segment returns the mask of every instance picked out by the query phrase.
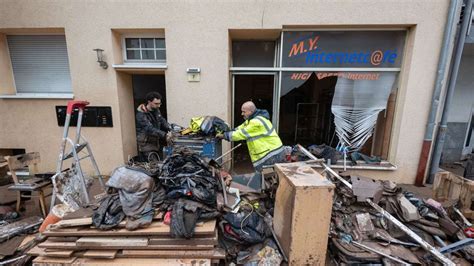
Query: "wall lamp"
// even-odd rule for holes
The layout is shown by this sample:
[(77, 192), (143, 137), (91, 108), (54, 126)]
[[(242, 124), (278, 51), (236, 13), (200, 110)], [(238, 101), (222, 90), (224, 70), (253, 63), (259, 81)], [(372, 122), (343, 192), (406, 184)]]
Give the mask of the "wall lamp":
[(99, 63), (100, 67), (104, 68), (102, 69), (106, 69), (108, 68), (108, 64), (104, 61), (103, 60), (103, 56), (102, 52), (105, 50), (97, 48), (92, 50), (96, 51), (97, 55), (97, 62)]

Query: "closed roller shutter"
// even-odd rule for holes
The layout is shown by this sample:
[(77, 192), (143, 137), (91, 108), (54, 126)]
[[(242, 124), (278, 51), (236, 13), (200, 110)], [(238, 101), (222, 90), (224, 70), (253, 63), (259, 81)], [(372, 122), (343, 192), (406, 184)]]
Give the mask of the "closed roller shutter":
[(72, 89), (65, 35), (9, 35), (7, 38), (13, 71), (17, 93), (72, 93)]

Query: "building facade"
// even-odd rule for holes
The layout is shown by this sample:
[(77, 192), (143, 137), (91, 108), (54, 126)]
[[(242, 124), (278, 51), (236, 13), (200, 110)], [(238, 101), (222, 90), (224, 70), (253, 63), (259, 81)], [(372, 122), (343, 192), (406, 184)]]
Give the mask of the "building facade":
[[(344, 117), (361, 107), (366, 108), (362, 118), (372, 122), (363, 124), (364, 132), (350, 136), (348, 142), (359, 142), (363, 153), (380, 156), (388, 163), (383, 167), (360, 167), (352, 171), (362, 175), (404, 183), (414, 183), (430, 106), (449, 5), (449, 0), (390, 1), (324, 1), (129, 1), (125, 0), (105, 1), (2, 1), (0, 11), (0, 151), (7, 153), (13, 150), (40, 151), (42, 159), (40, 171), (54, 171), (63, 128), (60, 124), (62, 107), (71, 99), (88, 100), (95, 109), (89, 116), (94, 127), (83, 127), (83, 134), (88, 138), (102, 172), (108, 173), (136, 153), (135, 110), (147, 91), (156, 90), (165, 95), (164, 113), (169, 122), (187, 126), (191, 117), (202, 115), (216, 115), (234, 125), (239, 124), (239, 105), (249, 98), (270, 111), (273, 123), (286, 144), (337, 144), (346, 131), (339, 132), (330, 117)], [(103, 49), (103, 59), (109, 66), (105, 69), (98, 64), (98, 56), (94, 49)], [(350, 93), (351, 104), (345, 101)]]

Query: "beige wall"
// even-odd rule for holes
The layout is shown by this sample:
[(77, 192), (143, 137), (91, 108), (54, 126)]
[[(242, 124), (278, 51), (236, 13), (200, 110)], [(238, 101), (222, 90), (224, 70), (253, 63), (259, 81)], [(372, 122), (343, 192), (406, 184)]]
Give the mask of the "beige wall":
[[(435, 76), (449, 0), (391, 1), (370, 0), (360, 1), (341, 0), (297, 1), (171, 1), (6, 1), (0, 1), (0, 32), (38, 28), (64, 28), (67, 41), (73, 90), (76, 99), (88, 99), (92, 105), (112, 106), (114, 128), (84, 128), (84, 135), (90, 139), (100, 168), (109, 172), (135, 150), (133, 111), (128, 105), (132, 103), (130, 74), (119, 73), (111, 67), (105, 71), (97, 65), (94, 48), (104, 48), (108, 64), (120, 61), (114, 29), (165, 29), (168, 68), (165, 73), (166, 78), (168, 114), (169, 121), (187, 125), (190, 117), (203, 114), (211, 114), (230, 120), (229, 29), (277, 29), (300, 26), (315, 27), (405, 27), (410, 28), (401, 79), (400, 93), (398, 97), (390, 158), (399, 168), (393, 172), (366, 172), (367, 175), (393, 179), (405, 183), (412, 183), (415, 177)], [(3, 99), (0, 103), (0, 148), (25, 148), (29, 151), (40, 151), (43, 158), (43, 170), (53, 170), (63, 128), (57, 126), (54, 111), (54, 105), (65, 104), (66, 100), (49, 100), (29, 99), (25, 100)], [(186, 71), (187, 67), (201, 67), (201, 82), (194, 83), (187, 82)], [(7, 82), (0, 76), (2, 86)]]

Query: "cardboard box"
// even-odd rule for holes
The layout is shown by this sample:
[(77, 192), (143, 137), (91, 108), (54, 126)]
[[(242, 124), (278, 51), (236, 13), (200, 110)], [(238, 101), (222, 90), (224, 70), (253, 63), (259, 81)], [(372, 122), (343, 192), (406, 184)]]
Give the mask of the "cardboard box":
[(335, 190), (335, 185), (310, 167), (303, 163), (290, 163), (286, 164), (277, 164), (275, 168), (279, 178), (279, 186), (277, 190), (276, 196), (274, 218), (274, 230), (291, 265), (325, 265), (326, 254), (331, 216), (334, 190)]

